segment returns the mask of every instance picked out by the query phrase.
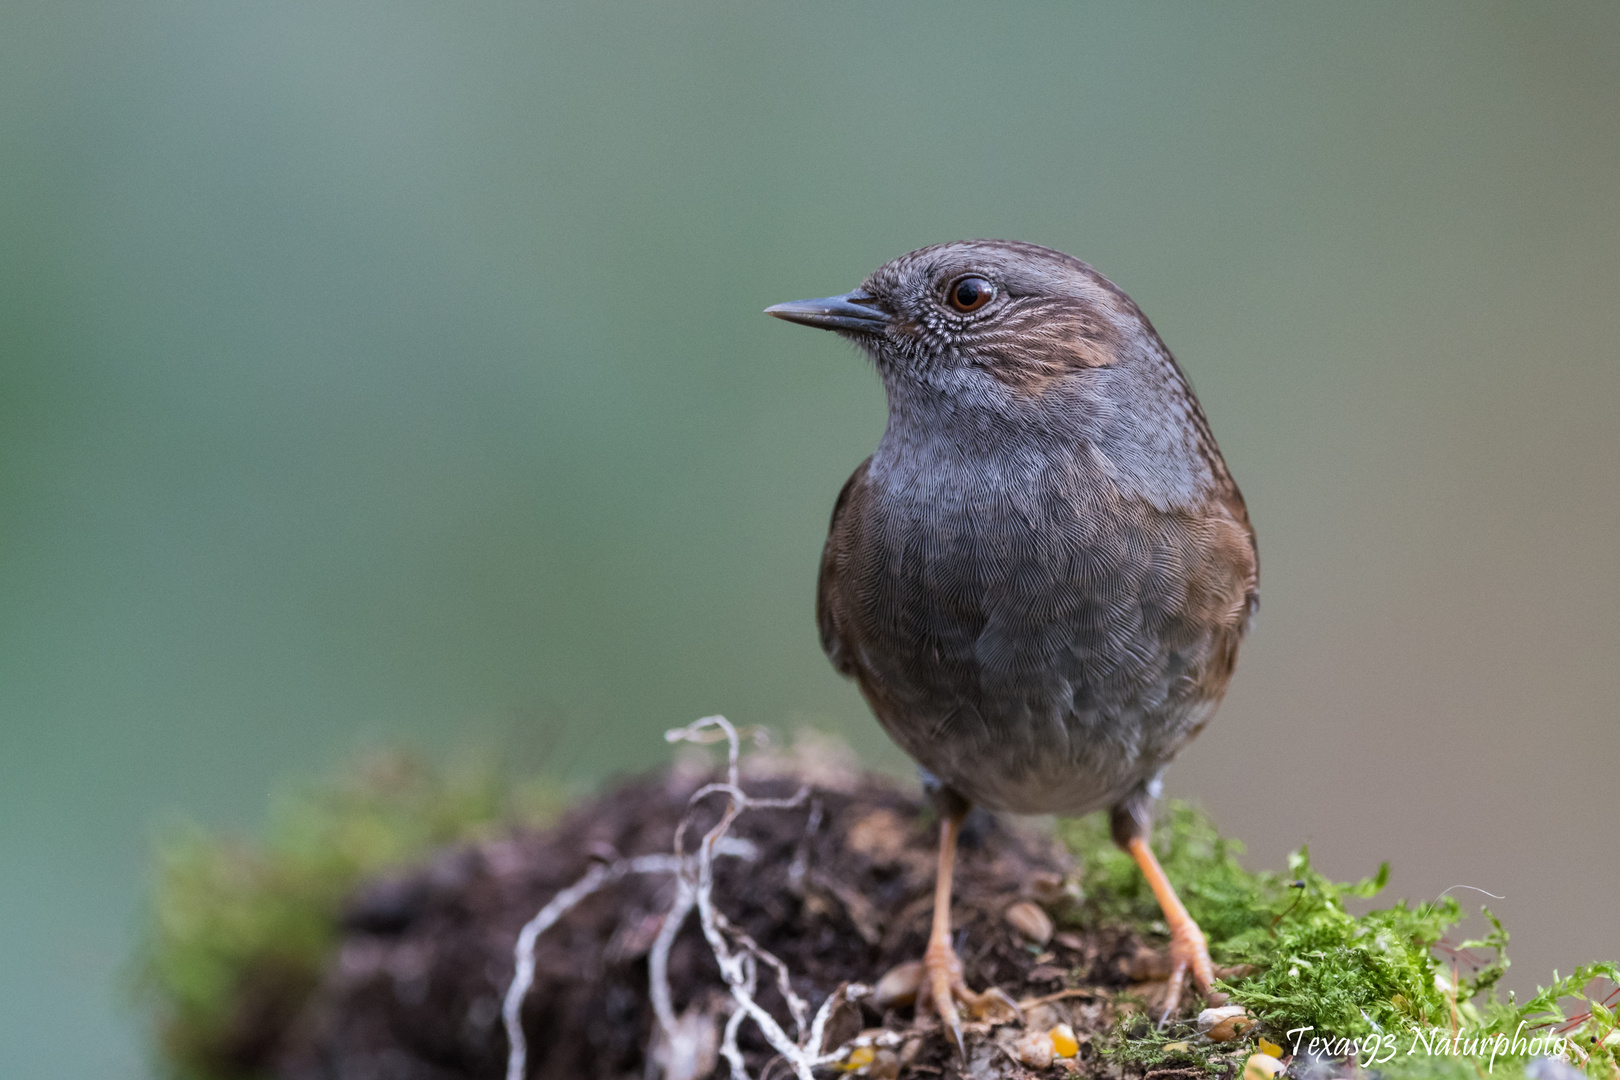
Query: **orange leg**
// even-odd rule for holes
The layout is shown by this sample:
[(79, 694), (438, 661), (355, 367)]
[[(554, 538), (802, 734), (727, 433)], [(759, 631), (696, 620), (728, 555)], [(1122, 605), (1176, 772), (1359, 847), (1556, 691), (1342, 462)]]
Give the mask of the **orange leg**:
[(980, 993), (969, 990), (964, 980), (961, 963), (951, 944), (950, 913), (953, 869), (963, 814), (950, 814), (942, 821), (932, 927), (923, 962), (924, 976), (919, 995), (918, 1010), (930, 1003), (950, 1033), (960, 1053), (966, 1055), (958, 1004), (964, 1005), (972, 1016), (980, 1016), (993, 1004), (1000, 1004), (1021, 1015), (1017, 1005), (1006, 993), (995, 987)]
[(1210, 992), (1213, 979), (1213, 968), (1204, 935), (1180, 900), (1144, 837), (1139, 835), (1129, 838), (1125, 846), (1142, 871), (1164, 914), (1171, 933), (1170, 956), (1172, 967), (1167, 986), (1162, 1024), (1177, 1007), (1189, 971), (1197, 990), (1206, 996)]

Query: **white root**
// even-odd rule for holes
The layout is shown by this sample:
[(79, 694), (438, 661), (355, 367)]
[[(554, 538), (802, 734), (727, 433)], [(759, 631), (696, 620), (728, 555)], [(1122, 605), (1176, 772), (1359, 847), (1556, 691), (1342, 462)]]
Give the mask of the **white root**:
[[(691, 796), (688, 811), (676, 829), (674, 854), (646, 855), (595, 866), (575, 883), (557, 894), (523, 927), (515, 947), (515, 972), (504, 1001), (503, 1018), (510, 1046), (506, 1080), (524, 1080), (528, 1050), (521, 1023), (521, 1007), (533, 983), (536, 939), (572, 908), (600, 888), (635, 873), (675, 873), (677, 890), (649, 954), (649, 993), (668, 1060), (696, 1060), (691, 1024), (683, 1024), (675, 1012), (668, 977), (668, 955), (678, 932), (695, 906), (700, 926), (734, 1002), (719, 1049), (729, 1065), (733, 1080), (751, 1080), (736, 1040), (745, 1020), (751, 1020), (800, 1080), (814, 1080), (812, 1069), (844, 1060), (854, 1044), (823, 1053), (821, 1049), (827, 1023), (839, 1005), (870, 993), (868, 986), (847, 983), (828, 996), (812, 1019), (808, 1005), (792, 988), (789, 967), (728, 920), (713, 903), (713, 862), (718, 855), (753, 858), (753, 844), (726, 836), (735, 819), (747, 809), (792, 808), (805, 804), (808, 787), (785, 799), (754, 798), (742, 790), (739, 779), (740, 735), (724, 717), (711, 716), (665, 733), (667, 742), (729, 742), (726, 782), (706, 784)], [(684, 837), (698, 802), (719, 792), (727, 795), (727, 805), (718, 822), (705, 833), (692, 853), (684, 852)], [(797, 1038), (791, 1037), (773, 1015), (754, 1000), (760, 963), (774, 971), (776, 988), (788, 1006)]]
[(681, 860), (670, 855), (648, 855), (593, 867), (579, 881), (560, 892), (522, 928), (515, 949), (516, 968), (504, 1001), (502, 1015), (510, 1046), (507, 1080), (523, 1080), (526, 1067), (526, 1039), (522, 1030), (520, 1014), (523, 1001), (532, 985), (534, 973), (534, 944), (539, 935), (580, 902), (604, 885), (634, 873), (679, 873)]

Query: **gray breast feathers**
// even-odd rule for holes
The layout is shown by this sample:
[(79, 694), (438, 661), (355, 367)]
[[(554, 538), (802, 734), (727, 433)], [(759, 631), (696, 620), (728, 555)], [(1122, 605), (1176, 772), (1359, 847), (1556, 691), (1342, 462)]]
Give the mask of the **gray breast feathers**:
[(837, 669), (856, 680), (885, 728), (920, 763), (975, 802), (1015, 812), (1081, 812), (1115, 799), (1156, 771), (1205, 721), (1226, 687), (1255, 591), (1253, 544), (1240, 501), (1166, 510), (1126, 496), (1082, 455), (1079, 459), (998, 463), (998, 468), (1023, 470), (1016, 478), (952, 462), (931, 476), (925, 460), (874, 476), (871, 458), (855, 471), (838, 499), (822, 563), (817, 609), (823, 644)]

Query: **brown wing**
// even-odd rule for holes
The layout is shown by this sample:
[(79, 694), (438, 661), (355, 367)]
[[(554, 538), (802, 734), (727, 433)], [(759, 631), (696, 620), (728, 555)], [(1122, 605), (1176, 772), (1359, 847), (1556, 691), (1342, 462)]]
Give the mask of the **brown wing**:
[(856, 678), (853, 643), (849, 637), (852, 621), (843, 608), (848, 600), (840, 578), (855, 531), (855, 521), (865, 500), (865, 480), (871, 457), (857, 467), (840, 491), (830, 520), (829, 533), (822, 555), (817, 592), (817, 620), (823, 649), (836, 669), (847, 677)]
[(1244, 577), (1244, 597), (1242, 617), (1236, 628), (1238, 636), (1246, 634), (1259, 607), (1258, 579), (1259, 575), (1258, 551), (1255, 531), (1249, 517), (1245, 500), (1228, 472), (1217, 450), (1214, 455), (1220, 466), (1221, 488), (1218, 501), (1242, 535), (1228, 538), (1229, 558)]
[[(1180, 606), (1181, 616), (1187, 628), (1207, 637), (1208, 649), (1204, 662), (1193, 675), (1197, 696), (1219, 702), (1233, 673), (1239, 645), (1249, 629), (1258, 605), (1258, 558), (1254, 531), (1241, 493), (1224, 470), (1224, 462), (1218, 474), (1222, 483), (1198, 527), (1199, 541)], [(1202, 722), (1185, 736), (1190, 739), (1204, 726)]]

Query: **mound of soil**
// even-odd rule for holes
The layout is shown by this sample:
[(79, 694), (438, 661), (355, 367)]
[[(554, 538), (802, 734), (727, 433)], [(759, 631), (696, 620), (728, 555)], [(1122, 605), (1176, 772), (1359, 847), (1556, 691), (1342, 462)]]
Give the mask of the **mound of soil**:
[[(283, 1041), (275, 1071), (282, 1080), (494, 1080), (505, 1075), (508, 1050), (500, 1008), (513, 972), (513, 947), (523, 923), (599, 861), (672, 850), (674, 831), (695, 791), (717, 775), (689, 759), (665, 772), (624, 783), (576, 809), (547, 831), (512, 834), (447, 850), (416, 872), (373, 883), (352, 900), (343, 939), (318, 989)], [(730, 833), (752, 845), (752, 857), (716, 861), (715, 899), (726, 917), (789, 966), (794, 990), (815, 1008), (845, 982), (875, 983), (888, 971), (921, 955), (930, 925), (937, 820), (918, 795), (848, 764), (800, 755), (791, 758), (753, 758), (742, 782), (751, 795), (787, 796), (808, 783), (812, 794), (796, 808), (750, 810), (738, 818)], [(975, 987), (998, 986), (1024, 1004), (1025, 1023), (969, 1024), (967, 1061), (960, 1060), (938, 1023), (893, 1000), (842, 1006), (826, 1034), (828, 1048), (880, 1025), (902, 1034), (899, 1044), (876, 1055), (858, 1074), (882, 1077), (1096, 1075), (1106, 1071), (1084, 1040), (1112, 1020), (1109, 992), (1141, 973), (1145, 949), (1127, 930), (1059, 931), (1044, 940), (1040, 920), (1007, 909), (1022, 900), (1055, 912), (1067, 903), (1068, 854), (1050, 837), (975, 812), (965, 829), (956, 874), (954, 928), (968, 983)], [(655, 1023), (648, 991), (648, 956), (676, 890), (670, 874), (631, 875), (592, 894), (537, 940), (535, 982), (522, 1011), (531, 1078), (644, 1077)], [(693, 915), (670, 952), (669, 978), (675, 1008), (720, 1031), (731, 1001)], [(1036, 1071), (1020, 1063), (1012, 1050), (1018, 1036), (1069, 1022), (1082, 1042), (1079, 1055)], [(751, 1024), (744, 1025), (741, 1043), (753, 1076), (790, 1076)], [(691, 840), (716, 820), (726, 799), (716, 794), (702, 801)], [(788, 1027), (789, 1012), (774, 987), (762, 987), (758, 1000)], [(695, 1075), (728, 1076), (728, 1067), (709, 1054)]]

